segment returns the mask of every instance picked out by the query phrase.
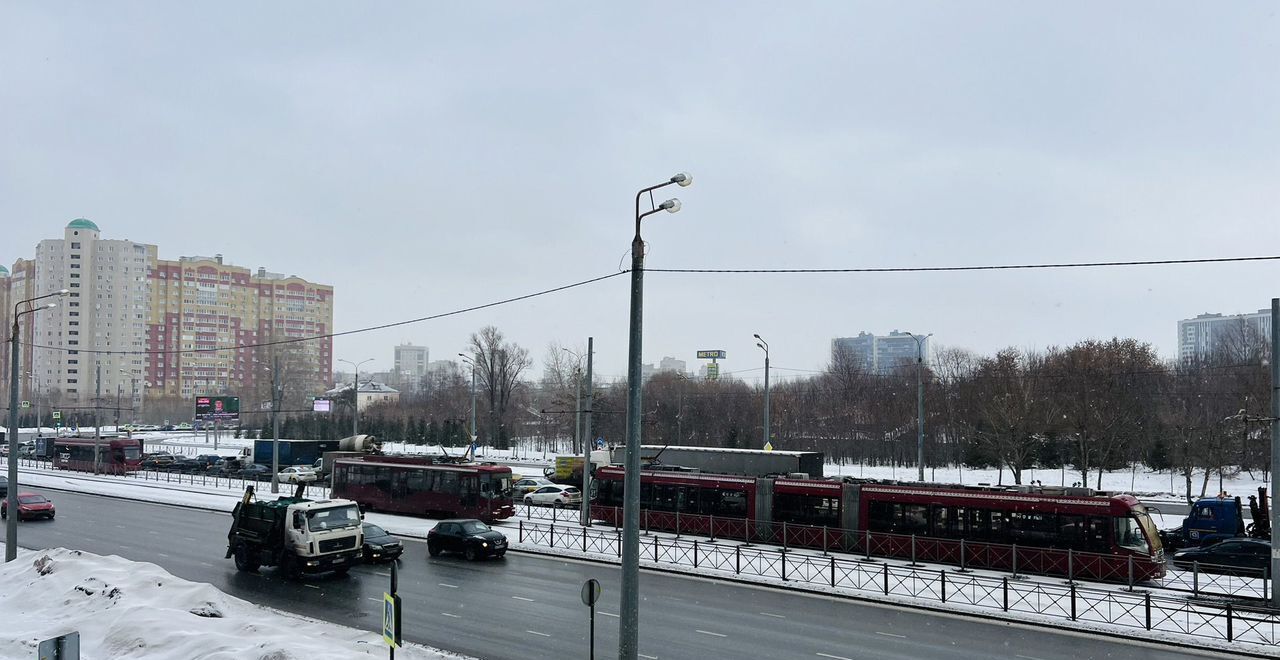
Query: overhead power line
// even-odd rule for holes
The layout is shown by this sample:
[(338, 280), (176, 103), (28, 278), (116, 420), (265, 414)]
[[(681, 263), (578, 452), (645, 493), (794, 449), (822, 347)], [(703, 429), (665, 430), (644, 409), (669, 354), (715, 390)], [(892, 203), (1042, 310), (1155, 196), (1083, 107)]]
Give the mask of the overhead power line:
[(1265, 261), (1280, 260), (1280, 256), (1257, 256), (1253, 257), (1227, 257), (1221, 258), (1091, 262), (1076, 262), (1033, 264), (953, 266), (905, 267), (825, 268), (765, 269), (705, 269), (683, 268), (645, 268), (646, 272), (686, 273), (766, 274), (794, 273), (798, 274), (823, 273), (886, 273), (943, 272), (1082, 268), (1196, 264)]

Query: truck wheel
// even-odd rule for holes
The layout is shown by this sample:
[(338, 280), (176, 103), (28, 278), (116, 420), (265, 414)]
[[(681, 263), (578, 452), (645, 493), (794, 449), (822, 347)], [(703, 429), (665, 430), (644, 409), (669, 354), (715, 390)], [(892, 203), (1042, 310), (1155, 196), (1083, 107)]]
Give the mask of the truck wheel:
[(245, 544), (241, 543), (235, 548), (234, 556), (236, 568), (241, 571), (252, 572), (258, 570), (259, 566), (258, 562), (254, 560), (249, 549)]
[(466, 547), (464, 554), (467, 561), (476, 561), (478, 558), (478, 554), (473, 544)]
[(285, 552), (281, 560), (279, 568), (285, 578), (293, 580), (301, 577), (301, 568), (297, 557), (291, 552)]
[(441, 551), (438, 545), (432, 543), (428, 543), (428, 554), (432, 557), (436, 557), (440, 555)]

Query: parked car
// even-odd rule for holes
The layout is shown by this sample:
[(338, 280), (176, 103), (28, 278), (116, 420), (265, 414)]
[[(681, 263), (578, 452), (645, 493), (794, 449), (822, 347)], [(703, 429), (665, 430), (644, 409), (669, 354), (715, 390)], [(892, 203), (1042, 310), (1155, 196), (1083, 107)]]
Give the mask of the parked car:
[(582, 501), (582, 492), (578, 487), (554, 484), (548, 486), (544, 486), (524, 496), (523, 501), (525, 505), (530, 506), (534, 505), (559, 507), (580, 505)]
[(1230, 538), (1211, 545), (1181, 550), (1173, 555), (1172, 560), (1175, 567), (1184, 570), (1192, 570), (1197, 563), (1199, 572), (1211, 573), (1261, 576), (1264, 570), (1268, 567), (1271, 550), (1271, 543), (1265, 540), (1248, 538)]
[(158, 469), (165, 465), (173, 462), (177, 458), (169, 452), (155, 452), (142, 455), (141, 467), (144, 469)]
[[(17, 498), (18, 520), (30, 520), (38, 518), (46, 518), (52, 520), (55, 516), (55, 508), (52, 502), (42, 495), (31, 492), (19, 492)], [(0, 518), (8, 518), (8, 502), (7, 498), (0, 503)]]
[(508, 547), (506, 537), (479, 520), (471, 519), (453, 519), (440, 521), (428, 534), (427, 544), (430, 557), (437, 557), (443, 552), (462, 553), (467, 559), (472, 561), (492, 556), (502, 558)]
[(18, 450), (18, 458), (34, 458), (36, 454), (34, 442), (25, 442), (20, 444)]
[(193, 425), (187, 422), (183, 422), (178, 424), (174, 426), (174, 430), (181, 431), (188, 431), (193, 430)]
[(236, 476), (245, 466), (238, 458), (224, 458), (217, 461), (207, 472), (210, 476), (218, 476), (227, 477)]
[(270, 480), (271, 474), (271, 469), (267, 466), (259, 464), (250, 464), (241, 469), (236, 475), (242, 479), (251, 480)]
[(363, 554), (365, 562), (391, 561), (399, 557), (403, 551), (403, 545), (399, 538), (388, 533), (379, 526), (369, 523), (363, 523)]
[(8, 491), (8, 481), (6, 476), (0, 476), (0, 498), (7, 497)]
[(205, 454), (201, 455), (198, 455), (193, 459), (204, 464), (203, 472), (207, 472), (215, 466), (223, 457), (216, 454)]
[(296, 484), (302, 482), (312, 482), (316, 480), (317, 476), (314, 470), (308, 467), (302, 466), (291, 466), (280, 470), (279, 477), (280, 482), (285, 483)]
[(554, 485), (552, 481), (542, 477), (527, 477), (516, 481), (513, 485), (514, 493), (520, 495), (531, 493), (543, 487)]

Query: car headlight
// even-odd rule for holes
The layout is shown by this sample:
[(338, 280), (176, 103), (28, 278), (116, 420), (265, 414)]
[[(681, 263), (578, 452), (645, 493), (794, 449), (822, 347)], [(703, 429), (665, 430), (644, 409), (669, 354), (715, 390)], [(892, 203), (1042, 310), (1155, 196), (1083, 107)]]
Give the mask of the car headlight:
[(488, 543), (486, 542), (482, 542), (482, 548), (486, 548), (488, 547)]

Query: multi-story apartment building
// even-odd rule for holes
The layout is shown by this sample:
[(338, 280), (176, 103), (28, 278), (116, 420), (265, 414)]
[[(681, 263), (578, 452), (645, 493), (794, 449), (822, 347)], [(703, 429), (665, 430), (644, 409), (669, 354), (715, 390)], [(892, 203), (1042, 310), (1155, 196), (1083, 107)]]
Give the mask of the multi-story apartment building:
[(394, 362), (393, 373), (394, 377), (390, 381), (404, 391), (411, 392), (417, 392), (420, 388), (424, 376), (426, 375), (429, 361), (429, 349), (424, 346), (417, 346), (410, 343), (396, 346), (394, 350)]
[(333, 287), (312, 283), (300, 278), (224, 264), (221, 257), (183, 257), (175, 261), (157, 259), (157, 246), (128, 240), (104, 240), (96, 223), (78, 218), (66, 226), (63, 238), (40, 241), (34, 261), (19, 260), (4, 282), (5, 298), (16, 301), (65, 288), (69, 291), (56, 308), (23, 317), (31, 345), (24, 345), (22, 396), (40, 393), (50, 402), (69, 409), (113, 408), (121, 396), (126, 418), (135, 418), (148, 400), (190, 401), (196, 394), (222, 394), (269, 399), (270, 369), (277, 352), (282, 359), (280, 376), (299, 394), (314, 394), (325, 390), (332, 365), (332, 339), (326, 338), (269, 346), (272, 342), (332, 333)]
[(1215, 355), (1231, 360), (1248, 359), (1251, 355), (1258, 354), (1271, 339), (1271, 317), (1269, 309), (1261, 309), (1257, 313), (1232, 315), (1214, 314), (1201, 314), (1191, 319), (1179, 320), (1177, 326), (1179, 360), (1185, 363), (1205, 359)]
[(883, 372), (905, 363), (914, 363), (920, 354), (927, 363), (930, 355), (930, 342), (929, 337), (916, 333), (915, 337), (922, 337), (918, 345), (911, 333), (894, 330), (889, 335), (879, 336), (861, 332), (855, 337), (833, 338), (831, 348), (833, 361), (850, 361), (862, 369), (873, 372)]

